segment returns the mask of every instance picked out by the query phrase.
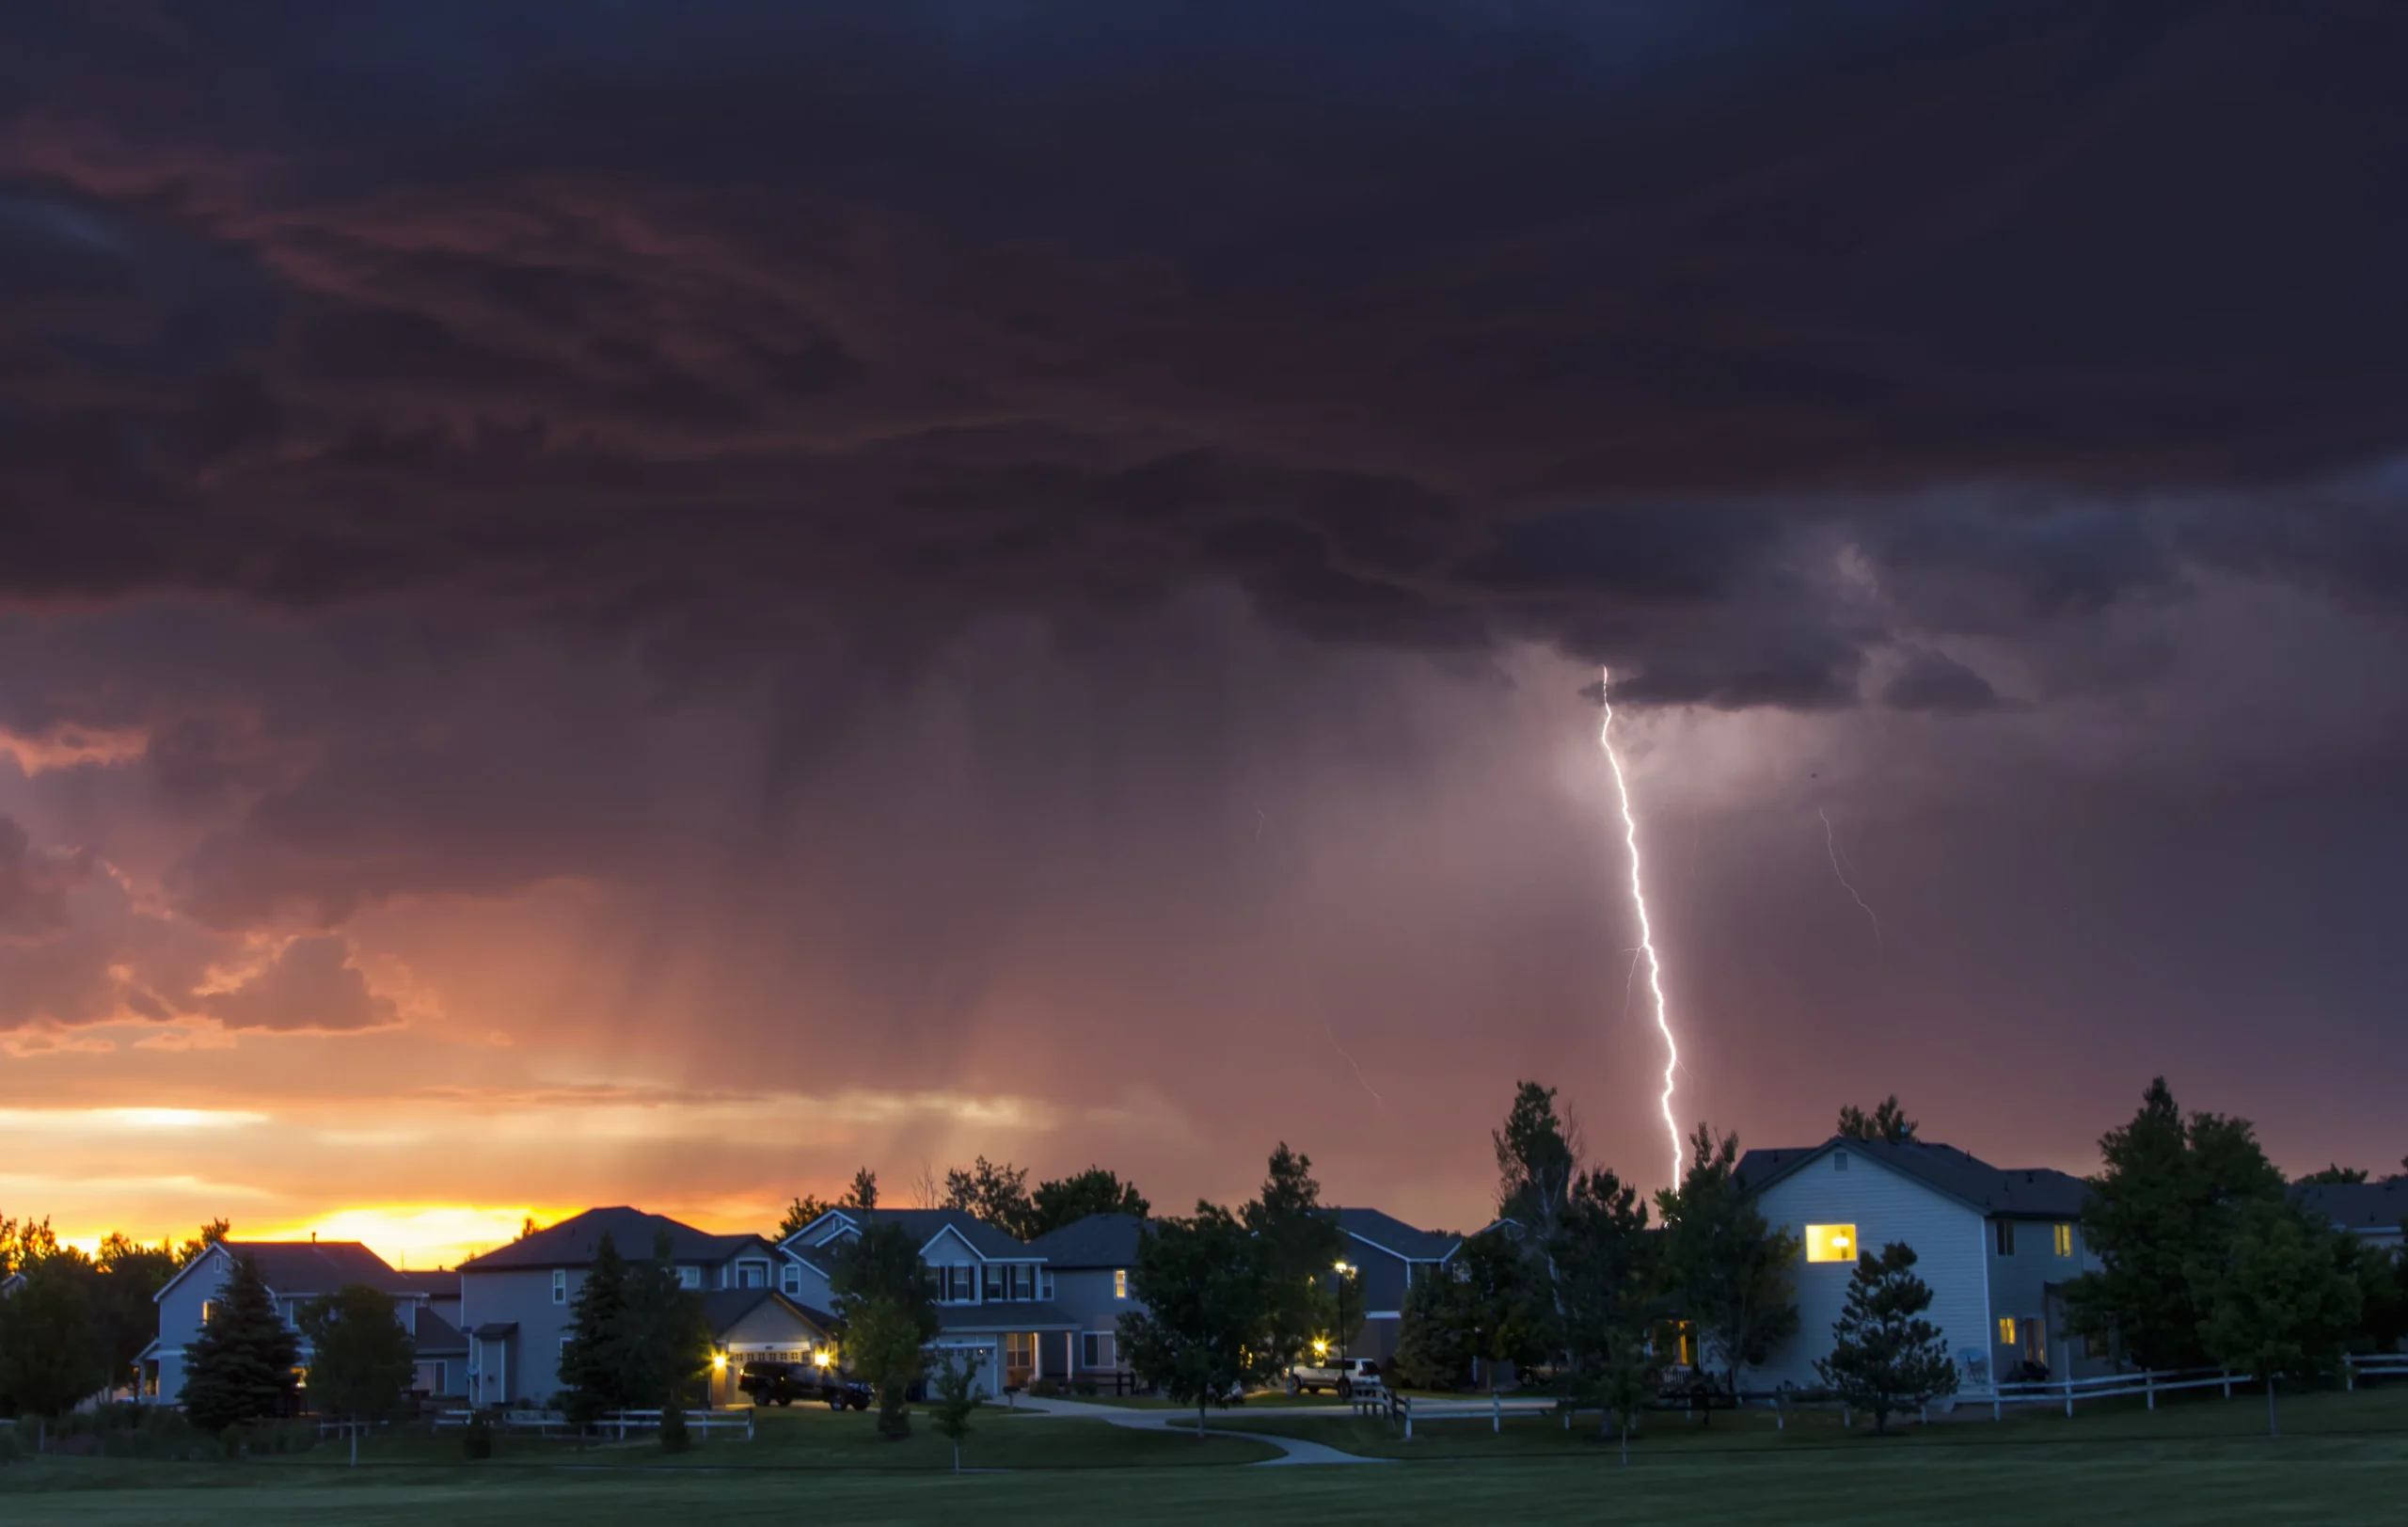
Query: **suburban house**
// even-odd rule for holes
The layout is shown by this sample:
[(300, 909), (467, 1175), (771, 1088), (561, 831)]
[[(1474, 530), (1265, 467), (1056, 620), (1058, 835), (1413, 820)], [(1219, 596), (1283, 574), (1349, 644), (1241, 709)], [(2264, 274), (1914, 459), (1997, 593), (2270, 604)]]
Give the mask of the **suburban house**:
[(752, 1403), (739, 1388), (742, 1370), (747, 1362), (772, 1360), (809, 1364), (824, 1355), (833, 1361), (833, 1316), (801, 1305), (776, 1289), (754, 1285), (715, 1290), (703, 1296), (704, 1314), (712, 1333), (711, 1365), (706, 1377), (705, 1400), (709, 1406), (720, 1407)]
[[(461, 1326), (468, 1339), (467, 1396), (477, 1406), (547, 1402), (561, 1388), (557, 1358), (573, 1328), (574, 1300), (605, 1236), (630, 1264), (649, 1260), (661, 1240), (683, 1285), (706, 1296), (722, 1291), (771, 1293), (779, 1253), (769, 1241), (752, 1233), (714, 1234), (626, 1206), (592, 1209), (462, 1263), (458, 1272)], [(719, 1314), (731, 1322), (726, 1338), (756, 1352), (803, 1353), (827, 1341), (827, 1322), (792, 1298), (721, 1304)]]
[(2408, 1178), (2396, 1178), (2385, 1181), (2355, 1184), (2305, 1184), (2294, 1185), (2293, 1194), (2304, 1208), (2337, 1231), (2348, 1233), (2371, 1245), (2398, 1249), (2403, 1245), (2403, 1220), (2408, 1220)]
[(2112, 1372), (2113, 1359), (2100, 1345), (2069, 1341), (2059, 1294), (2064, 1282), (2099, 1265), (2083, 1243), (2080, 1218), (2087, 1190), (2082, 1180), (2052, 1169), (2001, 1169), (1947, 1145), (1835, 1137), (1815, 1148), (1749, 1151), (1736, 1166), (1736, 1179), (1769, 1222), (1800, 1237), (1802, 1245), (1797, 1282), (1799, 1331), (1766, 1362), (1742, 1373), (1745, 1388), (1818, 1387), (1813, 1361), (1829, 1354), (1858, 1253), (1903, 1241), (1917, 1252), (1916, 1272), (1935, 1296), (1925, 1317), (1938, 1326), (1957, 1360), (1959, 1394), (1983, 1394), (2031, 1364), (2045, 1366), (2052, 1378)]
[(1041, 1377), (1069, 1377), (1071, 1338), (1079, 1325), (1054, 1303), (1054, 1275), (1032, 1248), (964, 1211), (946, 1209), (845, 1209), (831, 1210), (783, 1241), (780, 1289), (798, 1300), (824, 1309), (832, 1301), (828, 1286), (834, 1252), (873, 1225), (900, 1224), (911, 1238), (934, 1285), (940, 1330), (932, 1348), (974, 1352), (979, 1356), (981, 1386), (990, 1394), (1023, 1388)]
[[(175, 1405), (182, 1394), (184, 1347), (198, 1338), (237, 1257), (249, 1257), (284, 1321), (297, 1330), (301, 1308), (355, 1282), (375, 1287), (394, 1296), (399, 1319), (410, 1329), (419, 1345), (418, 1389), (428, 1394), (457, 1394), (467, 1347), (451, 1312), (458, 1309), (458, 1280), (454, 1274), (398, 1272), (361, 1243), (318, 1241), (304, 1242), (223, 1242), (210, 1247), (176, 1273), (155, 1296), (160, 1336), (142, 1355), (139, 1401)], [(309, 1353), (304, 1338), (299, 1364), (306, 1368)]]
[(1130, 1281), (1148, 1222), (1125, 1214), (1091, 1215), (1028, 1242), (1027, 1251), (1039, 1257), (1051, 1275), (1054, 1302), (1075, 1325), (1069, 1353), (1068, 1376), (1073, 1381), (1090, 1376), (1111, 1387), (1124, 1383), (1128, 1369), (1121, 1358), (1117, 1334), (1118, 1316), (1143, 1306), (1133, 1296)]
[(1332, 1273), (1344, 1281), (1345, 1319), (1351, 1325), (1356, 1311), (1363, 1314), (1363, 1324), (1348, 1351), (1353, 1356), (1375, 1358), (1384, 1364), (1394, 1356), (1400, 1340), (1404, 1295), (1413, 1282), (1448, 1265), (1463, 1244), (1460, 1236), (1419, 1230), (1375, 1209), (1342, 1206), (1332, 1211), (1347, 1240), (1339, 1260), (1346, 1271)]

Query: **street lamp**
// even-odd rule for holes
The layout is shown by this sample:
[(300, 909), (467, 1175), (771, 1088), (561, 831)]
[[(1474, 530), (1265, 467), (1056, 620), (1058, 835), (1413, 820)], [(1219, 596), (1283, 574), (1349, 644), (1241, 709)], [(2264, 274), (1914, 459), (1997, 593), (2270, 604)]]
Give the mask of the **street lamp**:
[(1334, 1265), (1338, 1278), (1338, 1312), (1342, 1365), (1348, 1359), (1349, 1331), (1346, 1316), (1346, 1292), (1347, 1279), (1357, 1269), (1339, 1259)]

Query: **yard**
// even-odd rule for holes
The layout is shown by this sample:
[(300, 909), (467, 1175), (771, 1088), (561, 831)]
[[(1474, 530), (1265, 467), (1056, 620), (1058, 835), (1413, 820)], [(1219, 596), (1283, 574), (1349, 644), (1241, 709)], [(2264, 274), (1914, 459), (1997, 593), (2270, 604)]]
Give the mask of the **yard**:
[(594, 1449), (506, 1440), (491, 1463), (463, 1464), (455, 1440), (380, 1441), (350, 1471), (338, 1450), (240, 1464), (174, 1465), (98, 1459), (21, 1460), (0, 1471), (0, 1517), (15, 1527), (150, 1522), (171, 1509), (178, 1521), (266, 1527), (337, 1519), (358, 1527), (574, 1521), (589, 1527), (712, 1515), (720, 1522), (790, 1521), (799, 1510), (865, 1521), (1057, 1522), (1069, 1514), (1141, 1515), (1147, 1521), (1457, 1521), (1468, 1509), (1518, 1523), (1678, 1520), (1739, 1524), (1832, 1519), (1862, 1524), (2028, 1522), (2036, 1502), (2072, 1519), (2195, 1523), (2396, 1522), (2408, 1483), (2408, 1392), (2292, 1399), (2280, 1442), (2248, 1431), (2263, 1409), (2238, 1399), (2142, 1411), (1951, 1422), (1879, 1442), (1810, 1417), (1774, 1433), (1768, 1417), (1719, 1415), (1709, 1429), (1668, 1418), (1622, 1468), (1613, 1450), (1545, 1420), (1509, 1424), (1503, 1436), (1454, 1423), (1404, 1445), (1351, 1418), (1215, 1414), (1215, 1424), (1307, 1436), (1358, 1451), (1416, 1460), (1377, 1467), (1235, 1469), (1270, 1452), (1244, 1440), (999, 1414), (982, 1415), (964, 1457), (975, 1474), (951, 1475), (949, 1449), (922, 1424), (911, 1442), (889, 1446), (869, 1439), (867, 1418), (814, 1411), (766, 1415), (756, 1442), (712, 1441), (675, 1460), (644, 1444)]

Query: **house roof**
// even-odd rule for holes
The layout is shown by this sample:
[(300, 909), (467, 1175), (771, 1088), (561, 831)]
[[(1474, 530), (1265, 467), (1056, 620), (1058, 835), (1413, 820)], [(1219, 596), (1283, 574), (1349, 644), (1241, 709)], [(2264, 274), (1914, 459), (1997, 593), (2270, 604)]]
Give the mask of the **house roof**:
[(1359, 1207), (1339, 1207), (1334, 1212), (1341, 1229), (1354, 1238), (1411, 1263), (1436, 1263), (1448, 1260), (1462, 1243), (1460, 1236), (1420, 1230), (1378, 1210)]
[(936, 1308), (941, 1334), (1000, 1332), (1076, 1328), (1079, 1324), (1055, 1303), (1040, 1301), (1012, 1301), (978, 1304), (940, 1304)]
[(984, 1260), (1021, 1261), (1030, 1260), (1030, 1247), (963, 1210), (948, 1209), (833, 1209), (788, 1239), (789, 1246), (799, 1242), (801, 1252), (820, 1247), (848, 1227), (858, 1230), (883, 1223), (900, 1223), (923, 1249), (950, 1229)]
[(258, 1241), (216, 1243), (178, 1271), (153, 1298), (159, 1298), (198, 1267), (225, 1265), (227, 1257), (248, 1256), (265, 1285), (279, 1297), (309, 1296), (327, 1294), (353, 1283), (364, 1283), (394, 1295), (407, 1295), (420, 1292), (406, 1280), (416, 1275), (399, 1273), (362, 1243), (331, 1241), (272, 1242)]
[(1027, 1249), (1057, 1269), (1133, 1267), (1142, 1237), (1148, 1233), (1149, 1221), (1118, 1212), (1088, 1215), (1027, 1243)]
[(455, 1356), (465, 1356), (468, 1349), (467, 1338), (456, 1326), (422, 1304), (416, 1311), (413, 1336), (417, 1356), (420, 1358)]
[(457, 1299), (462, 1296), (459, 1276), (456, 1270), (395, 1270), (393, 1292), (408, 1291), (435, 1298)]
[(1915, 1140), (1903, 1143), (1834, 1137), (1818, 1147), (1750, 1151), (1741, 1156), (1734, 1175), (1745, 1193), (1756, 1194), (1835, 1149), (1875, 1160), (1965, 1203), (1988, 1217), (2068, 1220), (2080, 1217), (2089, 1191), (2083, 1180), (2052, 1169), (1999, 1169), (1954, 1146)]
[(780, 1307), (822, 1336), (834, 1328), (834, 1316), (801, 1304), (773, 1289), (757, 1287), (712, 1291), (702, 1296), (703, 1308), (714, 1335), (723, 1335), (765, 1303)]
[(711, 1265), (725, 1263), (746, 1249), (772, 1250), (766, 1240), (752, 1233), (712, 1234), (675, 1220), (626, 1206), (591, 1209), (461, 1264), (461, 1273), (591, 1266), (602, 1239), (607, 1233), (621, 1256), (631, 1261), (650, 1258), (657, 1234), (668, 1233), (673, 1262)]
[(2400, 1233), (2408, 1217), (2408, 1179), (2358, 1184), (2298, 1184), (2291, 1189), (2297, 1200), (2320, 1218), (2337, 1228), (2362, 1234)]

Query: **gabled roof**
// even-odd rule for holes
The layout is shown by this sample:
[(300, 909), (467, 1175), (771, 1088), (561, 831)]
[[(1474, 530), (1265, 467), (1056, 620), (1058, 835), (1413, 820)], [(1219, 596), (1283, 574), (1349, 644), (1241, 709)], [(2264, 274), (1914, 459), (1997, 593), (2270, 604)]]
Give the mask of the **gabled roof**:
[(2336, 1228), (2359, 1234), (2401, 1233), (2403, 1220), (2408, 1218), (2408, 1178), (2382, 1182), (2356, 1184), (2300, 1184), (2291, 1188), (2296, 1200), (2310, 1212)]
[(461, 1286), (457, 1270), (398, 1270), (393, 1273), (395, 1292), (405, 1290), (434, 1298), (458, 1299), (461, 1296)]
[(271, 1292), (282, 1297), (311, 1296), (328, 1294), (352, 1283), (363, 1283), (398, 1296), (420, 1292), (406, 1280), (419, 1275), (400, 1274), (362, 1243), (325, 1241), (278, 1242), (229, 1242), (214, 1244), (180, 1269), (153, 1297), (159, 1299), (189, 1275), (205, 1266), (219, 1268), (229, 1266), (233, 1256), (247, 1256)]
[(1951, 1145), (1919, 1141), (1901, 1143), (1834, 1137), (1817, 1147), (1751, 1151), (1742, 1154), (1734, 1176), (1745, 1193), (1756, 1194), (1836, 1149), (1887, 1166), (1970, 1206), (1987, 1217), (2073, 1220), (2081, 1216), (2089, 1190), (2081, 1179), (2052, 1169), (1998, 1169)]
[(420, 1305), (416, 1311), (413, 1333), (416, 1354), (419, 1358), (466, 1356), (468, 1350), (467, 1338), (456, 1326), (426, 1306)]
[(1056, 1269), (1119, 1268), (1134, 1266), (1141, 1240), (1149, 1232), (1149, 1221), (1118, 1212), (1088, 1215), (1027, 1243), (1027, 1249)]
[(838, 1234), (883, 1223), (899, 1223), (923, 1249), (949, 1230), (959, 1236), (974, 1254), (988, 1261), (1030, 1261), (1030, 1248), (1019, 1240), (961, 1209), (862, 1209), (843, 1208), (830, 1211), (784, 1242), (800, 1254), (824, 1245)]
[(620, 1256), (631, 1262), (651, 1258), (657, 1234), (666, 1232), (670, 1239), (671, 1261), (683, 1264), (721, 1265), (752, 1249), (767, 1253), (774, 1249), (762, 1237), (747, 1233), (714, 1235), (668, 1217), (621, 1205), (589, 1210), (461, 1264), (462, 1273), (591, 1266), (603, 1236), (608, 1233)]
[(1448, 1260), (1461, 1245), (1461, 1237), (1450, 1234), (1422, 1231), (1378, 1210), (1356, 1207), (1339, 1207), (1333, 1211), (1341, 1229), (1354, 1239), (1411, 1263), (1439, 1263)]
[(702, 1296), (703, 1309), (714, 1335), (722, 1335), (765, 1303), (773, 1303), (823, 1337), (836, 1326), (834, 1316), (800, 1303), (768, 1287), (712, 1291)]

